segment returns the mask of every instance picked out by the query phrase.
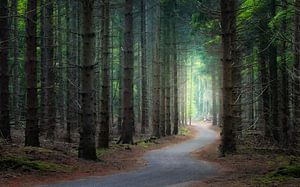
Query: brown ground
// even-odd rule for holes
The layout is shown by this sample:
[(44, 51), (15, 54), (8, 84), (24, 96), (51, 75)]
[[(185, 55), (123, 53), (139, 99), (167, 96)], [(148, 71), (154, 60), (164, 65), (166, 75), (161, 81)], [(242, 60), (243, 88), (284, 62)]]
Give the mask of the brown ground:
[(0, 166), (0, 186), (11, 187), (28, 186), (40, 184), (44, 184), (56, 182), (76, 179), (91, 176), (103, 176), (132, 170), (145, 165), (146, 164), (143, 156), (145, 152), (175, 144), (188, 140), (194, 137), (196, 133), (191, 126), (189, 128), (190, 133), (183, 135), (162, 138), (151, 143), (142, 143), (133, 146), (131, 145), (113, 145), (110, 150), (102, 151), (99, 154), (99, 162), (91, 162), (78, 159), (76, 157), (75, 151), (67, 151), (70, 153), (43, 149), (25, 149), (19, 146), (6, 148), (0, 147), (0, 159), (10, 155), (26, 156), (38, 160), (65, 165), (68, 169), (61, 171), (50, 171), (45, 172), (37, 171), (28, 171), (20, 169), (16, 170), (2, 171)]
[[(214, 164), (218, 167), (220, 171), (220, 175), (215, 177), (209, 178), (203, 181), (199, 182), (195, 182), (188, 186), (197, 187), (202, 187), (206, 186), (215, 187), (237, 187), (260, 186), (280, 186), (300, 187), (300, 179), (293, 179), (283, 182), (273, 181), (265, 183), (263, 179), (265, 178), (267, 174), (279, 168), (279, 167), (289, 165), (292, 160), (297, 160), (298, 164), (299, 158), (292, 157), (287, 155), (279, 154), (260, 154), (252, 153), (231, 155), (221, 158), (218, 155), (218, 147), (220, 143), (220, 139), (214, 143), (207, 146), (193, 153), (192, 155), (199, 159), (204, 160), (210, 162)], [(220, 130), (215, 128), (214, 130), (218, 131)]]

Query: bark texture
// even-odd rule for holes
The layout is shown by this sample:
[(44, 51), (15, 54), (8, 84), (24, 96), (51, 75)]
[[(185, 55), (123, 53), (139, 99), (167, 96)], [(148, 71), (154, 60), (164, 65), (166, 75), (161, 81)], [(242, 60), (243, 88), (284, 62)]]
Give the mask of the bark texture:
[(236, 58), (235, 56), (236, 52), (236, 7), (236, 0), (220, 0), (221, 14), (222, 39), (222, 45), (223, 55), (222, 59), (223, 71), (223, 114), (222, 118), (223, 122), (222, 136), (221, 139), (222, 141), (220, 146), (220, 150), (222, 154), (231, 153), (236, 151), (235, 129), (234, 118), (233, 106), (234, 100), (233, 91), (233, 76), (232, 71), (233, 67), (232, 67), (235, 62)]
[(100, 129), (98, 147), (103, 148), (108, 148), (109, 146), (109, 136), (110, 116), (109, 104), (110, 102), (110, 75), (109, 62), (110, 62), (109, 58), (110, 54), (109, 53), (109, 39), (110, 39), (109, 35), (110, 13), (110, 6), (109, 0), (102, 0), (101, 3), (101, 37), (101, 51), (102, 75), (101, 73), (102, 78), (101, 101), (101, 110)]
[(27, 104), (26, 126), (25, 131), (25, 146), (39, 146), (39, 134), (38, 119), (37, 108), (38, 110), (37, 79), (36, 65), (37, 59), (37, 4), (37, 0), (28, 0), (27, 5), (26, 33), (26, 61), (25, 68), (26, 74), (27, 92), (26, 96)]
[(160, 45), (160, 3), (156, 8), (156, 15), (158, 19), (157, 20), (155, 31), (155, 42), (153, 58), (153, 81), (152, 79), (153, 84), (152, 103), (152, 136), (156, 137), (160, 137), (160, 88), (160, 57), (159, 53)]
[(9, 83), (8, 62), (9, 40), (8, 11), (8, 0), (1, 0), (0, 3), (0, 138), (9, 139), (11, 138), (10, 131), (9, 109)]
[(146, 61), (147, 55), (146, 45), (147, 47), (146, 33), (146, 4), (145, 0), (141, 0), (141, 54), (142, 74), (142, 82), (141, 86), (142, 91), (141, 93), (142, 107), (141, 105), (142, 114), (141, 119), (142, 117), (142, 124), (141, 133), (144, 134), (149, 125), (148, 122), (149, 122), (148, 115), (148, 94), (147, 90), (148, 86), (148, 80), (147, 82), (148, 77), (147, 72), (147, 59)]
[(295, 27), (296, 25), (295, 32), (295, 44), (294, 53), (295, 57), (294, 68), (294, 78), (293, 87), (294, 85), (293, 92), (293, 101), (294, 101), (293, 105), (294, 115), (295, 120), (294, 118), (295, 142), (294, 147), (299, 150), (300, 146), (300, 77), (300, 28), (300, 0), (296, 0), (295, 3)]
[(122, 93), (123, 100), (123, 115), (122, 120), (123, 118), (121, 138), (120, 139), (123, 144), (129, 144), (133, 143), (134, 121), (133, 95), (133, 68), (134, 63), (133, 44), (133, 0), (125, 0), (125, 14), (124, 47), (124, 60), (123, 71), (124, 75), (123, 80), (123, 95)]
[(95, 93), (94, 86), (95, 74), (94, 70), (95, 66), (95, 36), (93, 19), (94, 5), (94, 0), (81, 0), (82, 5), (81, 9), (82, 13), (82, 50), (81, 80), (81, 97), (82, 101), (81, 112), (80, 137), (79, 150), (79, 158), (90, 160), (96, 160), (97, 158), (96, 154), (95, 139), (96, 128), (95, 113)]

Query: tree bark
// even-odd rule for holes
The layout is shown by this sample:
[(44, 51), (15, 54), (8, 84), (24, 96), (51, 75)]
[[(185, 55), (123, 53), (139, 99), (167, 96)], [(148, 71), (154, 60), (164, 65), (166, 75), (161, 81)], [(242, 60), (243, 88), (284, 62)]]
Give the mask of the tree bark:
[(120, 139), (120, 141), (124, 144), (129, 144), (133, 143), (134, 122), (133, 93), (133, 67), (134, 63), (133, 44), (133, 0), (125, 0), (125, 19), (124, 42), (124, 64), (123, 69), (124, 67), (123, 88), (123, 116), (122, 133)]
[(153, 58), (153, 81), (152, 79), (153, 84), (152, 103), (152, 136), (156, 137), (160, 137), (160, 101), (161, 103), (160, 96), (160, 57), (159, 53), (160, 47), (160, 3), (159, 3), (156, 8), (156, 13), (157, 19), (155, 31), (155, 44)]
[[(278, 77), (277, 56), (277, 46), (276, 40), (270, 45), (269, 52), (269, 58), (270, 56), (269, 63), (270, 78), (271, 102), (271, 122), (272, 135), (275, 141), (278, 143), (280, 142), (280, 138), (281, 134), (279, 124), (279, 113), (278, 108), (279, 110), (278, 104), (279, 100), (278, 99)], [(276, 0), (271, 0), (270, 9), (271, 7), (270, 15), (271, 13), (271, 18), (275, 17), (276, 15)], [(274, 33), (270, 33), (271, 36)]]
[(46, 134), (47, 139), (49, 139), (53, 140), (54, 138), (54, 132), (56, 124), (56, 106), (55, 108), (56, 103), (55, 82), (55, 76), (54, 55), (54, 48), (53, 15), (53, 6), (54, 2), (53, 0), (49, 0), (45, 6), (45, 18), (44, 27), (45, 25), (44, 33), (45, 57), (44, 62), (46, 65), (46, 71), (47, 77), (45, 81), (46, 81), (46, 115), (46, 126), (47, 136)]
[[(170, 83), (171, 83), (170, 77), (171, 51), (170, 49), (171, 45), (170, 46), (171, 40), (171, 36), (170, 38), (171, 30), (171, 23), (168, 21), (166, 21), (166, 36), (165, 40), (166, 44), (166, 61), (164, 62), (165, 64), (165, 101), (165, 121), (166, 131), (166, 135), (169, 136), (171, 135), (171, 127), (170, 106), (171, 102), (170, 101), (171, 87)], [(171, 16), (171, 13), (169, 12), (166, 13), (168, 14), (166, 15)], [(169, 11), (168, 9), (167, 11)], [(168, 19), (167, 17), (166, 19)]]
[[(281, 95), (280, 120), (281, 124), (280, 124), (282, 131), (282, 144), (287, 146), (290, 139), (289, 136), (290, 124), (289, 126), (290, 120), (289, 121), (290, 114), (289, 103), (290, 103), (289, 99), (290, 91), (290, 85), (289, 80), (288, 69), (286, 53), (287, 44), (286, 40), (282, 40), (280, 49), (281, 59), (280, 67), (281, 77)], [(287, 15), (288, 7), (287, 0), (282, 0), (282, 7), (284, 12), (284, 16), (282, 21), (281, 24), (281, 31), (282, 33), (286, 33), (287, 29)]]
[(14, 66), (13, 73), (14, 74), (13, 79), (13, 92), (14, 96), (13, 99), (14, 115), (15, 125), (18, 125), (20, 121), (21, 116), (20, 103), (20, 80), (19, 69), (20, 71), (19, 64), (19, 59), (18, 61), (19, 55), (19, 45), (18, 22), (18, 0), (13, 0), (12, 5), (13, 11), (12, 9), (12, 14), (16, 16), (13, 19), (13, 36), (14, 40), (13, 49), (13, 62)]
[[(59, 124), (61, 128), (65, 128), (65, 105), (66, 107), (65, 98), (65, 75), (64, 70), (65, 66), (64, 61), (65, 59), (63, 55), (64, 46), (63, 35), (64, 34), (59, 27), (56, 29), (57, 41), (57, 48), (56, 53), (57, 61), (59, 68), (59, 69), (56, 76), (58, 80), (59, 88), (56, 95), (56, 100), (57, 106), (56, 108), (57, 112), (56, 112), (59, 116)], [(56, 6), (57, 12), (57, 23), (55, 23), (59, 26), (63, 24), (63, 16), (67, 16), (63, 10), (64, 5), (63, 0), (57, 0)]]
[(101, 110), (100, 129), (98, 147), (101, 148), (108, 148), (109, 146), (109, 136), (110, 116), (110, 112), (109, 108), (110, 100), (110, 83), (109, 54), (109, 43), (110, 35), (109, 37), (110, 11), (110, 5), (109, 0), (102, 0), (101, 3), (101, 53), (102, 71), (102, 75), (101, 73), (102, 78), (101, 101)]
[(258, 62), (260, 77), (261, 84), (261, 88), (260, 92), (262, 92), (262, 115), (264, 130), (264, 135), (266, 139), (270, 139), (272, 132), (271, 133), (270, 121), (270, 114), (269, 116), (270, 108), (270, 104), (269, 100), (270, 96), (269, 79), (269, 74), (267, 70), (268, 53), (267, 52), (265, 48), (266, 48), (268, 44), (268, 40), (267, 36), (265, 32), (267, 29), (267, 23), (263, 20), (261, 24), (260, 22), (260, 27), (263, 31), (259, 31), (259, 42), (258, 47), (259, 51)]
[[(172, 65), (173, 71), (173, 96), (174, 118), (174, 122), (173, 134), (176, 135), (179, 133), (179, 112), (178, 93), (178, 68), (177, 49), (177, 39), (176, 20), (173, 20), (172, 25), (172, 41), (173, 59), (173, 67)], [(176, 1), (174, 1), (174, 12), (176, 12), (177, 6)]]
[(47, 102), (46, 104), (47, 99), (46, 90), (47, 70), (47, 63), (45, 59), (45, 2), (44, 0), (40, 0), (40, 30), (39, 34), (40, 38), (40, 46), (41, 50), (40, 55), (40, 82), (41, 86), (40, 95), (40, 102), (39, 119), (40, 117), (39, 124), (40, 132), (41, 134), (45, 132), (46, 130), (47, 113), (46, 108)]
[(294, 71), (293, 92), (293, 100), (294, 124), (294, 131), (295, 141), (294, 146), (295, 150), (299, 150), (300, 146), (300, 96), (300, 78), (299, 80), (300, 74), (300, 0), (296, 0), (295, 3), (295, 35), (294, 58)]
[[(165, 135), (166, 137), (166, 76), (164, 73), (160, 73), (160, 107), (159, 112), (160, 110), (160, 115), (159, 119), (160, 119), (159, 125), (160, 131), (160, 136), (164, 137)], [(165, 51), (167, 50), (166, 46), (164, 46), (163, 53), (162, 62), (160, 65), (160, 70), (161, 72), (165, 72), (166, 70), (166, 64), (165, 64), (167, 56)], [(166, 35), (166, 33), (164, 33), (164, 38)]]
[(9, 83), (8, 62), (9, 40), (9, 28), (8, 21), (9, 17), (8, 12), (8, 0), (1, 0), (0, 3), (0, 138), (2, 138), (10, 140), (11, 138), (10, 130), (9, 107), (9, 97), (10, 99), (9, 90)]
[(122, 126), (122, 120), (123, 114), (122, 116), (123, 104), (122, 94), (123, 92), (123, 64), (124, 60), (123, 56), (123, 36), (122, 38), (123, 33), (122, 29), (120, 29), (119, 34), (119, 78), (119, 90), (118, 88), (119, 94), (119, 99), (118, 116), (118, 134), (121, 134)]
[(26, 97), (27, 103), (26, 127), (25, 130), (25, 146), (39, 146), (39, 134), (38, 119), (37, 110), (38, 106), (37, 83), (36, 71), (37, 51), (37, 38), (36, 40), (37, 34), (37, 0), (28, 0), (27, 5), (26, 33), (26, 60), (25, 69), (26, 73), (27, 93)]
[(223, 58), (222, 56), (223, 74), (223, 124), (222, 135), (221, 139), (220, 152), (224, 155), (227, 153), (231, 153), (236, 151), (235, 129), (233, 107), (234, 102), (233, 89), (233, 69), (232, 65), (235, 63), (236, 57), (235, 58), (236, 50), (236, 0), (220, 0), (221, 14), (222, 39)]
[(212, 84), (212, 115), (213, 119), (212, 120), (212, 124), (213, 126), (217, 126), (218, 122), (217, 121), (217, 81), (216, 76), (218, 75), (214, 72), (217, 72), (215, 68), (213, 67), (216, 67), (216, 64), (212, 64), (211, 67)]
[(95, 99), (94, 80), (95, 74), (94, 70), (95, 64), (95, 35), (93, 19), (94, 5), (94, 0), (81, 0), (82, 6), (81, 8), (83, 24), (82, 22), (82, 56), (81, 79), (81, 97), (82, 101), (81, 114), (80, 134), (79, 153), (79, 158), (90, 160), (96, 160), (97, 158), (96, 154), (95, 139), (96, 128), (95, 115)]
[(142, 105), (142, 117), (141, 115), (142, 120), (142, 124), (141, 133), (144, 134), (145, 134), (146, 130), (149, 126), (148, 121), (149, 123), (148, 114), (148, 94), (147, 90), (148, 86), (148, 80), (147, 82), (148, 77), (147, 72), (147, 62), (146, 58), (147, 54), (146, 46), (147, 48), (146, 31), (146, 7), (145, 0), (141, 0), (141, 54), (142, 74), (142, 85), (141, 83), (142, 89), (141, 97)]

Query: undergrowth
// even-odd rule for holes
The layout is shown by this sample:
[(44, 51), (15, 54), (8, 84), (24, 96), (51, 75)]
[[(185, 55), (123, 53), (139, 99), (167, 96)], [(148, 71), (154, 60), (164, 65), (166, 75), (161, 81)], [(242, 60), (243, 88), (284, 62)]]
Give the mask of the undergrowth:
[(16, 157), (8, 157), (4, 158), (1, 158), (0, 161), (0, 169), (1, 171), (16, 170), (20, 170), (25, 172), (34, 171), (39, 171), (58, 172), (67, 172), (71, 170), (71, 168), (65, 165), (48, 162), (37, 160), (29, 160), (28, 158)]

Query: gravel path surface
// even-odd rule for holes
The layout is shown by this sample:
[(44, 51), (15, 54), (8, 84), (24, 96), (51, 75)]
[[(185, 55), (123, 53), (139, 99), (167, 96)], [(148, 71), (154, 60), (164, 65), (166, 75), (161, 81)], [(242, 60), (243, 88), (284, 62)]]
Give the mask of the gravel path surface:
[(147, 166), (131, 172), (102, 177), (91, 177), (79, 180), (69, 181), (51, 185), (47, 185), (47, 187), (151, 187), (174, 186), (186, 186), (189, 182), (198, 181), (206, 177), (214, 176), (218, 173), (216, 168), (207, 162), (197, 160), (190, 155), (190, 153), (215, 141), (217, 136), (216, 132), (211, 130), (206, 127), (197, 126), (195, 126), (198, 131), (196, 138), (180, 144), (174, 145), (161, 149), (148, 152), (144, 157), (148, 162)]

